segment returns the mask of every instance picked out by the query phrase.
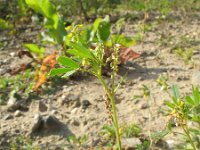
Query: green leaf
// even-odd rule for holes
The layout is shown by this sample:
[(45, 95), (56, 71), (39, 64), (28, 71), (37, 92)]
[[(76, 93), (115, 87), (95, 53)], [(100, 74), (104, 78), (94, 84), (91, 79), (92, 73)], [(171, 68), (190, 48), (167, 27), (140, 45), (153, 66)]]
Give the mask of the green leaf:
[(89, 58), (93, 58), (92, 53), (89, 49), (80, 43), (76, 43), (70, 42), (69, 45), (75, 49), (71, 50), (68, 50), (69, 53), (79, 57), (82, 58), (87, 58), (85, 59)]
[(82, 55), (81, 53), (74, 49), (69, 49), (67, 52), (70, 54), (75, 56), (79, 58), (85, 58), (85, 55)]
[(167, 126), (168, 131), (172, 132), (172, 122), (169, 122)]
[(68, 77), (75, 73), (77, 70), (77, 69), (70, 71), (66, 73), (61, 77), (65, 78)]
[(185, 100), (186, 98), (186, 103), (187, 101), (190, 105), (194, 105), (194, 101), (193, 100), (190, 96), (186, 96)]
[(76, 136), (72, 135), (73, 136), (70, 136), (66, 139), (70, 142), (73, 142), (78, 143), (78, 138)]
[(165, 100), (165, 104), (169, 107), (173, 109), (175, 106), (173, 103), (166, 101)]
[(92, 32), (92, 26), (88, 25), (90, 26), (85, 26), (81, 34), (81, 38), (82, 38), (85, 44), (87, 44), (90, 40), (93, 41)]
[[(200, 118), (199, 114), (194, 114), (196, 115), (193, 115), (191, 120), (200, 124)], [(200, 111), (200, 108), (199, 109)]]
[(63, 42), (64, 38), (66, 35), (67, 34), (65, 30), (64, 21), (60, 18), (59, 17), (57, 14), (55, 14), (49, 19), (48, 19), (45, 25), (46, 28), (50, 30), (48, 32), (49, 34), (56, 42), (61, 44)]
[(66, 35), (65, 27), (64, 25), (64, 21), (62, 20), (61, 19), (57, 13), (56, 10), (55, 6), (48, 0), (26, 0), (26, 2), (30, 8), (31, 8), (35, 11), (41, 13), (46, 19), (45, 24), (45, 28), (49, 29), (48, 30), (48, 34), (58, 43), (61, 44), (63, 42), (64, 38)]
[(111, 24), (108, 22), (103, 21), (103, 22), (100, 23), (97, 31), (97, 37), (101, 40), (105, 42), (107, 41), (111, 33)]
[(35, 44), (24, 44), (24, 47), (28, 49), (30, 51), (28, 52), (35, 53), (37, 55), (39, 56), (37, 57), (43, 57), (44, 53), (44, 48), (43, 47), (39, 47)]
[(97, 39), (106, 42), (108, 39), (111, 33), (111, 23), (109, 22), (109, 18), (107, 17), (103, 18), (105, 19), (100, 18), (96, 19), (93, 25), (93, 29), (90, 35), (90, 41), (94, 41), (94, 39), (97, 40)]
[(71, 71), (75, 69), (73, 68), (55, 68), (57, 69), (52, 69), (50, 72), (50, 76), (62, 75), (63, 74)]
[(9, 23), (9, 22), (5, 20), (0, 18), (0, 31), (3, 30), (9, 29), (13, 27), (13, 25)]
[(97, 18), (94, 22), (93, 27), (93, 31), (96, 32), (98, 28), (100, 23), (101, 23), (102, 19), (103, 18)]
[(112, 37), (111, 37), (114, 44), (120, 44), (126, 47), (128, 47), (132, 46), (136, 44), (136, 41), (134, 39), (127, 37), (126, 37), (122, 35), (112, 35)]
[(22, 15), (26, 15), (27, 8), (26, 5), (25, 0), (18, 0), (18, 5), (20, 9)]
[(58, 58), (58, 62), (62, 65), (66, 67), (72, 68), (76, 69), (80, 67), (79, 66), (76, 62), (71, 59), (67, 57), (62, 56)]
[(173, 100), (176, 104), (179, 99), (180, 99), (180, 95), (177, 85), (173, 85), (172, 88), (172, 92), (174, 97)]
[(198, 87), (194, 88), (196, 87), (192, 87), (193, 94), (194, 100), (195, 105), (196, 105), (200, 104), (200, 95)]
[(56, 13), (56, 9), (55, 6), (50, 3), (49, 0), (26, 0), (26, 2), (28, 5), (30, 7), (34, 10), (40, 13), (46, 17), (48, 18), (52, 18), (50, 17), (52, 16)]

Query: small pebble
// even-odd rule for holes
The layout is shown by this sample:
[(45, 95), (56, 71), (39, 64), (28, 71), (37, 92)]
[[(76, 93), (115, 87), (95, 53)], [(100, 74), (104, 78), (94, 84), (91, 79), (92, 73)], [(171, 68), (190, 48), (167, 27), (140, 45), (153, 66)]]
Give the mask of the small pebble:
[(39, 101), (38, 108), (40, 112), (44, 112), (47, 111), (48, 107), (41, 101)]
[(14, 114), (15, 118), (16, 117), (22, 116), (22, 112), (20, 110), (16, 110)]
[(7, 72), (6, 69), (0, 68), (0, 75), (2, 75), (6, 73)]
[(145, 104), (142, 104), (140, 108), (142, 109), (146, 109), (150, 107), (149, 106), (147, 103), (143, 103)]
[(34, 116), (32, 128), (31, 131), (31, 133), (33, 133), (37, 131), (38, 131), (39, 127), (40, 128), (42, 121), (42, 116), (41, 116), (38, 114), (37, 114)]
[(57, 113), (57, 110), (53, 109), (52, 111), (51, 109), (51, 114), (53, 115)]
[(6, 114), (3, 118), (3, 120), (8, 120), (13, 118), (13, 116), (9, 114)]
[(83, 100), (82, 103), (82, 109), (86, 109), (92, 104), (87, 100)]
[(11, 52), (10, 55), (12, 57), (16, 56), (15, 55), (15, 52)]
[(76, 114), (78, 112), (78, 108), (75, 108), (71, 110), (71, 114)]

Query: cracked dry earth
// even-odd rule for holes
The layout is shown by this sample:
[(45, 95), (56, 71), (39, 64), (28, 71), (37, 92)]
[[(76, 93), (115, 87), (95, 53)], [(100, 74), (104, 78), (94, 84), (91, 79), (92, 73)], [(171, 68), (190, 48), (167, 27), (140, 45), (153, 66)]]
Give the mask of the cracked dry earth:
[[(127, 73), (126, 79), (117, 92), (117, 110), (120, 125), (134, 123), (139, 124), (142, 128), (142, 133), (148, 136), (149, 131), (154, 132), (164, 130), (170, 117), (165, 116), (165, 109), (164, 100), (170, 100), (169, 95), (161, 90), (157, 84), (156, 79), (161, 75), (169, 76), (168, 85), (177, 84), (182, 94), (190, 93), (192, 80), (197, 83), (200, 79), (192, 79), (192, 76), (197, 73), (200, 63), (200, 16), (196, 15), (183, 20), (165, 21), (159, 22), (153, 20), (152, 29), (145, 34), (144, 41), (132, 47), (134, 51), (141, 53), (141, 57), (120, 67), (119, 77)], [(27, 103), (28, 110), (17, 112), (19, 113), (7, 111), (8, 106), (4, 105), (0, 106), (0, 150), (9, 149), (9, 145), (17, 136), (23, 136), (31, 138), (34, 145), (38, 145), (43, 149), (55, 149), (61, 147), (65, 149), (79, 149), (67, 141), (67, 136), (72, 135), (80, 136), (87, 135), (88, 139), (81, 148), (84, 149), (91, 149), (103, 143), (100, 133), (102, 127), (107, 123), (108, 113), (105, 107), (104, 96), (104, 91), (99, 82), (94, 77), (87, 75), (77, 75), (79, 76), (64, 80), (63, 84), (56, 87), (56, 91), (41, 95), (39, 98)], [(183, 37), (189, 38), (184, 44), (194, 49), (193, 54), (193, 58), (196, 64), (195, 67), (185, 63), (179, 56), (172, 52), (172, 47), (180, 43)], [(61, 125), (59, 129), (53, 127), (49, 129), (43, 128), (38, 132), (32, 134), (34, 118), (38, 113), (44, 118), (50, 115), (56, 117)], [(11, 56), (10, 53), (16, 53), (16, 49), (11, 48), (0, 51), (1, 68), (15, 66), (22, 61), (16, 56)], [(182, 142), (179, 135), (171, 134), (162, 139), (169, 145), (165, 147), (161, 144), (151, 149), (173, 149), (174, 144)], [(138, 22), (129, 22), (124, 28), (124, 34), (133, 36), (136, 34)], [(151, 92), (151, 97), (147, 100), (142, 98), (132, 99), (136, 95), (141, 95), (141, 91), (142, 85), (147, 85)], [(110, 78), (105, 77), (108, 83)], [(174, 127), (175, 130), (179, 130), (179, 127)], [(42, 102), (42, 106), (40, 106), (39, 102)], [(8, 61), (3, 61), (8, 58)], [(7, 114), (9, 117), (5, 118)]]

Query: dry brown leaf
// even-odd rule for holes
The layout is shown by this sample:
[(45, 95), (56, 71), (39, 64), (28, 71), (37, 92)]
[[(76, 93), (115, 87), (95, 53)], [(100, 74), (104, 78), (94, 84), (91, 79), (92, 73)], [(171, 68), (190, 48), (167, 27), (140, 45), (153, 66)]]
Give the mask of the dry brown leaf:
[(54, 68), (57, 63), (57, 62), (56, 58), (58, 54), (59, 53), (55, 52), (52, 54), (47, 56), (43, 59), (42, 64), (40, 68), (39, 73), (36, 75), (35, 80), (36, 78), (36, 83), (33, 88), (33, 91), (38, 91), (38, 90), (41, 86), (43, 84), (46, 82), (48, 77), (47, 78), (47, 73), (53, 68)]
[(129, 48), (124, 47), (120, 48), (120, 61), (123, 65), (124, 64), (129, 61), (131, 61), (135, 59), (140, 57), (140, 54), (134, 51), (130, 48)]

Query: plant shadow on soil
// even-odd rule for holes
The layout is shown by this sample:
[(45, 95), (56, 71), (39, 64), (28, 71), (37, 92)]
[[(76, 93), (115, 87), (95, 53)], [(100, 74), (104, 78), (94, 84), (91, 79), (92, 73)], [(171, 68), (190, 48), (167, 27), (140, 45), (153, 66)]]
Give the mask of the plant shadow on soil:
[[(121, 66), (119, 70), (119, 75), (123, 76), (126, 75), (126, 78), (129, 80), (135, 80), (140, 78), (142, 80), (147, 80), (151, 79), (156, 80), (160, 74), (165, 73), (166, 73), (168, 69), (166, 68), (160, 68), (162, 67), (156, 68), (150, 68), (142, 67), (142, 66), (135, 63), (130, 63), (132, 64), (129, 64), (125, 66)], [(174, 68), (174, 71), (183, 71), (183, 69)]]
[(38, 129), (38, 131), (32, 134), (31, 135), (32, 138), (37, 136), (42, 137), (47, 137), (53, 135), (58, 135), (60, 137), (66, 138), (70, 136), (74, 136), (74, 135), (70, 129), (69, 129), (67, 125), (59, 121), (57, 122), (59, 123), (55, 128), (51, 129), (44, 129), (43, 127)]

